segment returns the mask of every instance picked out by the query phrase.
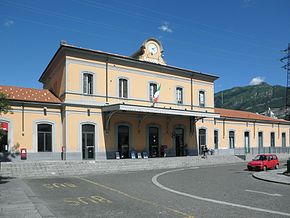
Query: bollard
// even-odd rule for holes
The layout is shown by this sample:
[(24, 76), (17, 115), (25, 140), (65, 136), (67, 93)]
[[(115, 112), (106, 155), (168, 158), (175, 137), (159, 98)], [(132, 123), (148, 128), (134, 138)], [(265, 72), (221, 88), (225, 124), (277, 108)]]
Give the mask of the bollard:
[(290, 157), (287, 161), (287, 173), (290, 173)]

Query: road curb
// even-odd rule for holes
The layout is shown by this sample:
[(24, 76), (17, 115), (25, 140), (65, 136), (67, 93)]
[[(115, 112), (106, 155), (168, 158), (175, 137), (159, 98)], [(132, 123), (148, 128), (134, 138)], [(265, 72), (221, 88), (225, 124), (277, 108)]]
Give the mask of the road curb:
[(259, 176), (258, 177), (258, 173), (254, 173), (253, 175), (252, 173), (252, 177), (259, 180), (270, 182), (280, 184), (286, 185), (290, 185), (290, 182), (285, 182), (272, 179), (267, 178), (263, 178)]

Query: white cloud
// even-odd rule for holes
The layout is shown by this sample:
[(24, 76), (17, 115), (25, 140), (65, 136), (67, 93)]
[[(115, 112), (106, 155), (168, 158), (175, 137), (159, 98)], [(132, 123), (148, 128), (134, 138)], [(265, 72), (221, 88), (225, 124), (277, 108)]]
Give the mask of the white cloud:
[(258, 85), (265, 81), (265, 78), (258, 76), (259, 77), (255, 77), (250, 81), (250, 85)]
[(3, 25), (6, 27), (9, 27), (13, 25), (14, 23), (14, 21), (12, 20), (8, 20), (6, 21), (5, 21)]
[(169, 23), (167, 22), (163, 22), (165, 23), (158, 28), (164, 32), (172, 33), (174, 31), (169, 27)]

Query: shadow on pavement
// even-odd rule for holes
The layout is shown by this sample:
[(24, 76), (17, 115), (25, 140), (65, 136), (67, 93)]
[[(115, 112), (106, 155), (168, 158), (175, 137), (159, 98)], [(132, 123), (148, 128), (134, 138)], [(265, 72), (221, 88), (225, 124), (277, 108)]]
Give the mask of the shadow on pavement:
[(5, 184), (9, 182), (9, 180), (13, 179), (13, 177), (4, 177), (0, 176), (0, 185), (3, 184)]

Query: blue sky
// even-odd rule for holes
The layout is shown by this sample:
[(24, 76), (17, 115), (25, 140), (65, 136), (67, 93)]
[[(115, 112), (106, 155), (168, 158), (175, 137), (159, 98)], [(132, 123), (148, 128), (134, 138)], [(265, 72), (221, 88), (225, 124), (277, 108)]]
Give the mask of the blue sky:
[(237, 86), (242, 86), (263, 81), (275, 85), (286, 85), (286, 71), (281, 69), (282, 64), (279, 60), (284, 54), (280, 51), (285, 49), (290, 41), (290, 0), (203, 0), (165, 1), (149, 0), (145, 1), (127, 0), (104, 0), (100, 1), (86, 0), (49, 1), (31, 0), (12, 1), (8, 0), (0, 0), (0, 70), (0, 85), (10, 85), (35, 88), (41, 88), (42, 84), (37, 81), (58, 48), (61, 40), (65, 40), (70, 44), (81, 47), (105, 51), (128, 56), (134, 53), (148, 37), (155, 37), (162, 42), (164, 49), (164, 57), (168, 64), (173, 66), (195, 70), (216, 75), (220, 77), (215, 83), (215, 92)]

